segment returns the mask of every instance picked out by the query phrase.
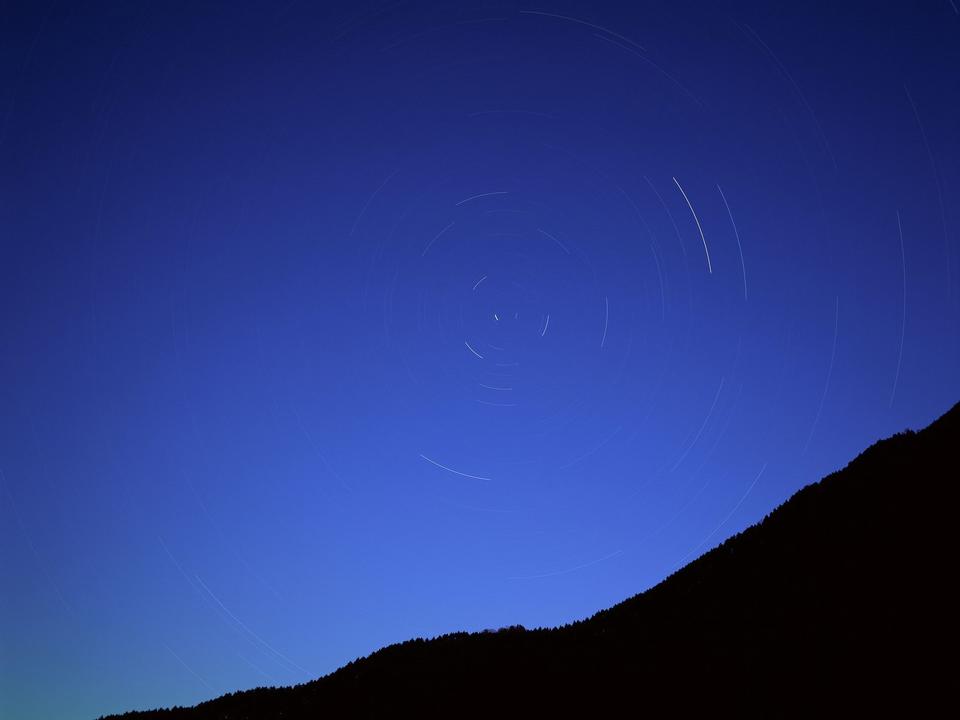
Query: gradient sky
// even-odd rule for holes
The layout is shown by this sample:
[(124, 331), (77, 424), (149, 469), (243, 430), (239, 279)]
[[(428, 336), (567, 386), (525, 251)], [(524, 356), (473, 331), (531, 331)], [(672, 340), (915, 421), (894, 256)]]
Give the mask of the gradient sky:
[(927, 424), (960, 398), (960, 16), (954, 0), (820, 3), (553, 2), (544, 3), (3, 3), (0, 27), (0, 717), (90, 719), (102, 713), (197, 702), (235, 689), (304, 682), (393, 641), (520, 623), (531, 628), (573, 621), (643, 590), (889, 433)]

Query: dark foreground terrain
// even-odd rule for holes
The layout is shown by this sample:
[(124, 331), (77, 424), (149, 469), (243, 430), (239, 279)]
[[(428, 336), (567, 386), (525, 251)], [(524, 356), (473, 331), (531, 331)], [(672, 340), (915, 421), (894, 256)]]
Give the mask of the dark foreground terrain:
[(733, 537), (652, 588), (586, 620), (550, 630), (507, 629), (494, 633), (456, 634), (392, 645), (316, 681), (290, 688), (263, 688), (224, 696), (193, 707), (128, 713), (118, 717), (149, 720), (378, 717), (598, 717), (682, 715), (779, 717), (798, 716), (928, 715), (956, 713), (954, 605), (954, 530), (960, 517), (950, 498), (960, 478), (960, 404), (922, 432), (905, 432), (873, 445), (842, 470), (802, 489), (758, 524)]

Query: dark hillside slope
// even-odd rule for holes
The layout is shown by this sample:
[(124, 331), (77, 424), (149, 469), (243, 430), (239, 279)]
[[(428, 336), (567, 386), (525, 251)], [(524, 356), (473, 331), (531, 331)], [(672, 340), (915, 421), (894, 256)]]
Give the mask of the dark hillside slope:
[(494, 633), (451, 635), (390, 646), (314, 682), (290, 688), (260, 689), (225, 696), (191, 708), (125, 714), (143, 720), (364, 717), (563, 716), (694, 714), (770, 717), (883, 713), (955, 706), (948, 660), (954, 650), (954, 610), (948, 607), (958, 512), (951, 502), (953, 485), (960, 481), (960, 404), (921, 433), (905, 432), (873, 445), (842, 470), (802, 489), (758, 524), (733, 537), (651, 589), (581, 622), (553, 630), (510, 629)]

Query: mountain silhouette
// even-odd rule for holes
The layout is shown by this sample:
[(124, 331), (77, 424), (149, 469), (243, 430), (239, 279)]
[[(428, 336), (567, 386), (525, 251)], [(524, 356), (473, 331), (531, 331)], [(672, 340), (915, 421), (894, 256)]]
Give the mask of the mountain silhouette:
[(262, 688), (230, 694), (192, 707), (129, 713), (113, 717), (163, 720), (377, 717), (586, 717), (654, 714), (769, 717), (916, 714), (952, 704), (950, 671), (954, 649), (951, 567), (955, 567), (953, 486), (960, 478), (960, 403), (922, 432), (906, 431), (872, 445), (842, 470), (803, 488), (757, 524), (732, 537), (650, 589), (586, 619), (560, 628), (527, 630), (517, 626), (493, 632), (449, 634), (429, 640), (417, 639), (386, 647), (317, 680), (290, 688)]

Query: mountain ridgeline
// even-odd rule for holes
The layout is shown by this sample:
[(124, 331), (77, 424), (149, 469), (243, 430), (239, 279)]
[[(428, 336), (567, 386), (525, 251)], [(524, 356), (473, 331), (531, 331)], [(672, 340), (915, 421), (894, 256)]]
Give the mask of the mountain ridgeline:
[(519, 626), (495, 632), (454, 634), (391, 645), (317, 680), (290, 688), (262, 688), (230, 694), (192, 707), (129, 713), (114, 717), (173, 720), (376, 717), (584, 717), (656, 714), (771, 717), (910, 712), (955, 704), (946, 658), (954, 651), (954, 610), (948, 606), (956, 516), (949, 489), (960, 480), (960, 408), (959, 404), (925, 430), (901, 433), (873, 445), (844, 469), (806, 487), (758, 523), (726, 541), (650, 589), (580, 622), (553, 629), (525, 630)]

